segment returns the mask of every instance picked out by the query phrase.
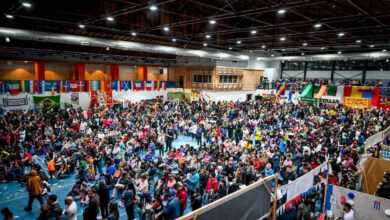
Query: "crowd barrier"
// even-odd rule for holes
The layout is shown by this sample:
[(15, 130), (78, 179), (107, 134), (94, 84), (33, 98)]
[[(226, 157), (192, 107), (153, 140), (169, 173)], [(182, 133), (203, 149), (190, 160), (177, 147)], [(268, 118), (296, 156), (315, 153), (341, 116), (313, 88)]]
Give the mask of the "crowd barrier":
[(384, 130), (373, 135), (366, 139), (365, 144), (365, 149), (366, 151), (377, 144), (383, 142), (385, 137), (389, 135), (390, 135), (390, 126)]
[[(237, 191), (213, 202), (181, 217), (177, 220), (205, 220), (210, 219), (241, 220), (254, 220), (266, 218), (270, 213), (270, 203), (272, 198), (276, 198), (276, 189), (273, 193), (271, 190), (271, 185), (275, 183), (278, 178), (278, 174), (264, 178), (250, 185), (243, 189)], [(276, 199), (273, 199), (272, 219), (276, 219)]]

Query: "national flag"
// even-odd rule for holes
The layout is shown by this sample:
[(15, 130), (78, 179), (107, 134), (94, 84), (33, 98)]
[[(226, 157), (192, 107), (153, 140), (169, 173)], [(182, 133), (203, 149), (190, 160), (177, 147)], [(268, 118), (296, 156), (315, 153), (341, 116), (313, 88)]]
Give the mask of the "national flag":
[(21, 81), (17, 80), (10, 80), (8, 81), (7, 82), (8, 92), (12, 95), (16, 95), (20, 93), (21, 91)]
[(154, 81), (155, 85), (155, 90), (160, 91), (160, 86), (161, 82), (159, 81)]
[(102, 92), (106, 92), (111, 90), (111, 88), (110, 81), (108, 80), (104, 80), (100, 82), (100, 91)]
[(337, 86), (328, 86), (327, 95), (330, 96), (336, 96), (337, 92)]
[(148, 91), (153, 91), (154, 89), (154, 82), (150, 80), (149, 80), (145, 82), (147, 83), (146, 84), (145, 89)]
[(100, 88), (100, 81), (94, 80), (95, 81), (90, 81), (90, 91), (98, 91)]
[(121, 90), (120, 81), (118, 80), (112, 80), (111, 83), (111, 90), (120, 91)]
[(91, 95), (90, 107), (92, 107), (92, 108), (96, 106), (97, 106), (98, 103), (97, 98), (97, 90), (92, 90), (90, 91)]
[(106, 97), (105, 101), (108, 106), (111, 106), (113, 104), (112, 95), (112, 90), (110, 90), (106, 92)]
[(34, 87), (33, 89), (34, 84), (33, 80), (25, 80), (24, 83), (24, 92), (27, 93), (33, 93), (34, 91)]
[(86, 82), (85, 80), (85, 90), (83, 91), (88, 92), (89, 92), (91, 87), (91, 85), (90, 87), (91, 81), (87, 80)]
[(45, 110), (47, 110), (53, 108), (59, 108), (60, 106), (60, 95), (55, 95), (57, 96), (33, 96), (34, 104), (40, 106)]
[(1, 80), (0, 81), (0, 94), (4, 94), (7, 93), (7, 86), (5, 81)]
[(126, 91), (130, 89), (131, 91), (131, 83), (132, 85), (131, 81), (121, 81), (121, 86), (123, 91), (124, 89)]
[(344, 96), (346, 97), (350, 97), (352, 93), (352, 86), (348, 85), (344, 86)]
[(144, 89), (144, 81), (133, 81), (133, 90), (138, 91), (143, 91)]
[(81, 80), (78, 82), (78, 86), (79, 92), (82, 92), (86, 90), (86, 86), (85, 81)]
[(167, 88), (175, 88), (176, 87), (176, 83), (171, 81), (166, 81), (167, 85)]
[(73, 80), (69, 82), (70, 90), (70, 92), (79, 92), (79, 81)]
[(160, 89), (166, 90), (167, 88), (167, 82), (165, 81), (160, 81)]
[(70, 82), (67, 80), (62, 80), (61, 86), (62, 90), (61, 88), (62, 93), (69, 93), (70, 91)]
[(45, 81), (43, 80), (38, 80), (38, 84), (37, 91), (39, 94), (43, 94), (45, 90)]

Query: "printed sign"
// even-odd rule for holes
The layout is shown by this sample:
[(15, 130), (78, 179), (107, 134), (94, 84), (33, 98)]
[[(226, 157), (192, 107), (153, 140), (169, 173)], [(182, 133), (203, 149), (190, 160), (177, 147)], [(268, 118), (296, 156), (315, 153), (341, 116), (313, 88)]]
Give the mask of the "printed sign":
[(365, 98), (349, 97), (345, 97), (345, 100), (344, 105), (355, 108), (359, 108), (363, 109), (364, 108), (368, 108), (370, 105), (370, 99)]

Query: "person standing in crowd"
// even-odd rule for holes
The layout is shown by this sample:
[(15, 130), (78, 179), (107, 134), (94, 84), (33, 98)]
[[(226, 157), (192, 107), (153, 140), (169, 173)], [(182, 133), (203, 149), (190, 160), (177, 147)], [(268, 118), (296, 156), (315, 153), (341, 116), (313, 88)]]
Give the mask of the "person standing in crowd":
[(123, 194), (122, 197), (122, 198), (124, 202), (126, 213), (128, 217), (128, 220), (133, 220), (134, 218), (134, 205), (136, 201), (136, 191), (133, 183), (131, 182), (130, 181), (127, 185), (126, 189)]
[(13, 220), (14, 218), (13, 219), (13, 214), (9, 208), (7, 207), (1, 209), (1, 213), (3, 216), (4, 217), (3, 220)]
[(173, 220), (179, 217), (180, 217), (180, 202), (178, 198), (171, 194), (172, 193), (167, 192), (165, 195), (166, 199), (167, 200), (163, 201), (163, 205), (164, 219), (169, 220)]
[(343, 220), (352, 220), (356, 219), (354, 217), (354, 210), (352, 209), (352, 205), (350, 203), (346, 202), (344, 205), (343, 210), (344, 214), (343, 212)]
[(74, 202), (72, 197), (69, 196), (65, 198), (65, 204), (66, 206), (64, 210), (63, 211), (64, 215), (66, 220), (77, 220), (77, 206), (76, 202)]
[(100, 210), (102, 218), (107, 218), (108, 214), (108, 209), (110, 198), (109, 191), (111, 187), (107, 186), (105, 179), (100, 179), (99, 183), (97, 187), (97, 193), (99, 197), (100, 201)]
[(166, 130), (165, 137), (166, 143), (166, 147), (165, 152), (170, 152), (172, 147), (172, 143), (174, 139), (174, 133), (172, 128), (170, 124)]
[(89, 192), (89, 201), (88, 205), (84, 210), (83, 214), (84, 220), (97, 220), (97, 216), (99, 212), (100, 201), (98, 196), (94, 190), (94, 189)]
[(118, 204), (116, 203), (117, 202), (111, 201), (109, 205), (109, 211), (107, 220), (119, 220), (120, 214), (119, 216)]
[(31, 211), (32, 209), (32, 204), (35, 199), (37, 199), (42, 206), (43, 202), (43, 201), (41, 193), (42, 193), (42, 188), (41, 184), (42, 184), (41, 178), (37, 175), (37, 171), (35, 170), (31, 170), (30, 173), (30, 175), (27, 181), (27, 189), (29, 193), (28, 205), (24, 209), (27, 211)]

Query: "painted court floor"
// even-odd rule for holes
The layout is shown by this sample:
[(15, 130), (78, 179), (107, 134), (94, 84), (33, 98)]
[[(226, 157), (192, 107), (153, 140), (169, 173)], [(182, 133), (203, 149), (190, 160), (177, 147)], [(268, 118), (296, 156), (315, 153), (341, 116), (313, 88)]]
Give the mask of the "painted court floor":
[[(24, 207), (26, 207), (28, 199), (28, 194), (26, 189), (20, 183), (16, 182), (9, 183), (0, 183), (0, 209), (7, 207), (14, 213), (14, 219), (31, 220), (35, 219), (39, 216), (40, 210), (40, 206), (39, 201), (35, 200), (32, 207), (33, 207), (32, 211), (28, 212), (24, 211)], [(65, 208), (64, 201), (67, 194), (75, 183), (75, 179), (76, 173), (73, 173), (70, 177), (63, 179), (56, 179), (50, 180), (51, 188), (51, 194), (57, 195), (61, 208)], [(181, 136), (173, 142), (173, 147), (178, 148), (182, 145), (189, 144), (193, 146), (197, 146), (196, 142), (192, 141), (190, 137), (185, 136)], [(79, 202), (76, 200), (78, 207), (78, 219), (82, 219), (82, 211), (85, 207), (81, 207)], [(120, 219), (128, 219), (124, 208), (120, 208)], [(189, 209), (186, 210), (185, 213), (190, 212), (190, 205), (188, 204)], [(42, 162), (42, 167), (46, 167)]]

